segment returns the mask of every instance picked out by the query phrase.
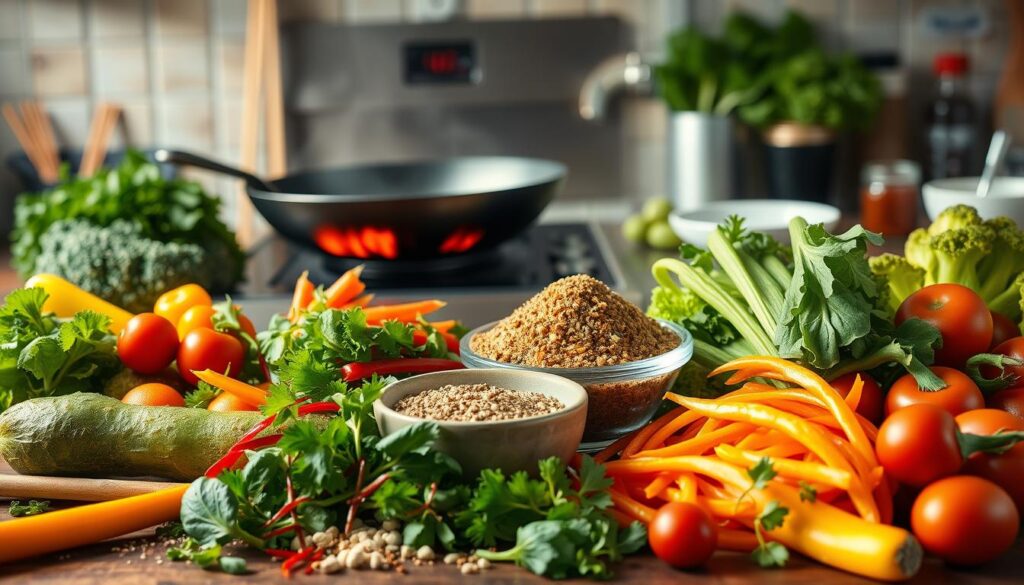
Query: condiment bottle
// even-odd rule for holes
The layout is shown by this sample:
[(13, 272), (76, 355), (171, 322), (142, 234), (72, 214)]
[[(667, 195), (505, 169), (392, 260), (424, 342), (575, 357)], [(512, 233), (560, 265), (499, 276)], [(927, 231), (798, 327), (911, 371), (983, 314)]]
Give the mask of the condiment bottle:
[(966, 55), (958, 53), (946, 53), (935, 56), (934, 70), (938, 80), (938, 95), (928, 104), (926, 137), (928, 152), (929, 175), (931, 179), (967, 176), (977, 173), (977, 119), (976, 108), (967, 94), (966, 81), (968, 62)]
[(861, 224), (868, 230), (881, 233), (888, 236), (909, 234), (916, 226), (918, 207), (918, 188), (920, 181), (920, 169), (916, 162), (905, 160), (867, 162), (862, 171), (860, 200), (861, 212)]

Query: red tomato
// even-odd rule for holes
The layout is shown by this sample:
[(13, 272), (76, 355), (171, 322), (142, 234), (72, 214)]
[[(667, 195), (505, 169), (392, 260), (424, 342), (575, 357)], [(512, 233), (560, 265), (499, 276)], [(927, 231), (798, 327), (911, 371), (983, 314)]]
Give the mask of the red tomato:
[(883, 393), (877, 382), (869, 375), (865, 373), (850, 373), (835, 379), (829, 383), (845, 398), (853, 387), (856, 376), (860, 375), (863, 382), (862, 396), (855, 411), (873, 423), (878, 424), (882, 417), (884, 400)]
[(226, 392), (222, 392), (212, 400), (208, 405), (207, 410), (211, 411), (226, 412), (249, 411), (257, 411), (258, 407), (253, 406), (239, 399), (233, 394)]
[(926, 551), (954, 565), (966, 566), (977, 565), (993, 560), (1005, 552), (1014, 544), (1019, 528), (1019, 516), (1013, 501), (999, 486), (987, 480), (970, 476), (955, 476), (938, 481), (925, 488), (916, 499), (911, 512), (911, 524), (913, 532)]
[[(992, 353), (1004, 355), (1020, 360), (1024, 361), (1024, 337), (1018, 336), (1005, 341), (992, 349)], [(1024, 382), (1024, 366), (1005, 366), (1004, 372), (1017, 378), (1018, 382)], [(982, 366), (981, 371), (982, 375), (987, 378), (993, 378), (1000, 374), (999, 369), (991, 366)]]
[(188, 383), (194, 385), (198, 384), (198, 378), (191, 372), (210, 369), (219, 373), (227, 372), (228, 376), (236, 376), (244, 365), (245, 351), (241, 342), (233, 336), (210, 329), (200, 328), (189, 332), (182, 341), (178, 354), (177, 360), (179, 372)]
[(969, 410), (984, 408), (984, 397), (975, 383), (965, 374), (953, 368), (934, 366), (930, 369), (948, 385), (939, 391), (922, 391), (914, 378), (910, 373), (897, 380), (890, 389), (886, 401), (886, 414), (890, 415), (899, 409), (916, 403), (931, 403), (941, 407), (954, 416)]
[(993, 318), (983, 299), (971, 289), (957, 284), (938, 284), (925, 287), (908, 296), (898, 308), (895, 319), (897, 325), (915, 317), (930, 323), (942, 333), (942, 347), (936, 351), (935, 364), (961, 368), (968, 358), (987, 351), (991, 346), (993, 334)]
[(986, 401), (987, 407), (1005, 411), (1023, 420), (1024, 420), (1024, 387), (1017, 387), (999, 391), (989, 397)]
[(122, 363), (139, 374), (155, 374), (163, 370), (173, 361), (178, 350), (178, 340), (174, 325), (161, 316), (151, 313), (141, 313), (131, 318), (118, 335), (117, 350)]
[(659, 559), (677, 568), (694, 568), (702, 565), (711, 557), (717, 546), (717, 528), (709, 514), (701, 507), (694, 504), (670, 502), (661, 506), (648, 527), (648, 540), (653, 551)]
[(1000, 313), (991, 312), (993, 320), (993, 338), (991, 344), (992, 348), (1010, 339), (1021, 336), (1021, 328), (1009, 318)]
[(129, 404), (147, 406), (158, 406), (185, 407), (184, 399), (178, 391), (168, 385), (159, 383), (146, 383), (135, 387), (128, 392), (122, 399), (122, 403)]
[[(1024, 513), (1024, 443), (1019, 443), (1001, 454), (976, 453), (970, 456), (965, 464), (964, 472), (973, 475), (977, 475), (995, 483), (1004, 489), (1014, 501), (1019, 511)], [(1024, 420), (1001, 410), (989, 409), (982, 409), (962, 413), (955, 418), (960, 430), (964, 433), (980, 435), (991, 435), (1001, 431), (1024, 431)]]
[(886, 473), (905, 484), (920, 487), (958, 472), (963, 464), (957, 437), (957, 422), (949, 412), (933, 404), (922, 403), (908, 406), (892, 413), (880, 426), (876, 442), (876, 451), (879, 461)]

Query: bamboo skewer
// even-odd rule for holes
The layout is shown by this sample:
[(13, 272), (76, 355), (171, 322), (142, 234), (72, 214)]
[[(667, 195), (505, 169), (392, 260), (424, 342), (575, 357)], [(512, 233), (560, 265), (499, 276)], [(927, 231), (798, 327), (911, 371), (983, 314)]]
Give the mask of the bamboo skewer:
[(50, 184), (57, 182), (60, 162), (58, 150), (52, 127), (49, 119), (42, 107), (37, 102), (29, 101), (23, 101), (20, 105), (20, 118), (18, 112), (12, 104), (4, 104), (3, 109), (3, 115), (39, 176), (40, 180), (45, 183)]
[(266, 121), (267, 174), (271, 178), (277, 178), (287, 173), (283, 102), (281, 74), (277, 0), (263, 0), (266, 4), (264, 21), (266, 40), (266, 72), (265, 79)]
[[(241, 133), (241, 153), (240, 168), (250, 172), (256, 172), (259, 135), (260, 95), (263, 82), (264, 60), (266, 55), (265, 40), (266, 3), (262, 0), (249, 0), (248, 4), (244, 67)], [(238, 238), (243, 248), (252, 244), (253, 238), (252, 226), (253, 220), (253, 210), (243, 184), (237, 195), (237, 221), (236, 230)]]
[(10, 104), (4, 104), (2, 108), (2, 112), (5, 119), (23, 150), (41, 178), (46, 163), (42, 158), (36, 146), (25, 125), (18, 115), (14, 107)]
[(130, 480), (50, 477), (26, 475), (0, 474), (0, 498), (30, 499), (28, 498), (94, 502), (111, 500), (148, 493), (162, 489), (182, 485), (178, 483)]
[(79, 168), (79, 177), (90, 177), (101, 167), (106, 155), (110, 138), (117, 125), (121, 110), (119, 106), (108, 102), (100, 103), (97, 112), (94, 116), (90, 131)]

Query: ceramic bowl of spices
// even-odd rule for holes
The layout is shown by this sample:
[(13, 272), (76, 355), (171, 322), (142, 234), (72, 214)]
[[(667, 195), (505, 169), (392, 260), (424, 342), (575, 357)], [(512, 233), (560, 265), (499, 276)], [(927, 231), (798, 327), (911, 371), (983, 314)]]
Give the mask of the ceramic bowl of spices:
[(654, 414), (682, 368), (692, 357), (693, 341), (689, 332), (674, 323), (650, 318), (641, 310), (592, 277), (577, 274), (557, 281), (527, 301), (504, 320), (484, 325), (466, 334), (460, 342), (461, 357), (467, 368), (498, 368), (511, 371), (553, 374), (580, 383), (588, 393), (588, 413), (581, 451), (595, 451), (646, 424)]
[(482, 469), (499, 468), (508, 473), (524, 470), (535, 474), (538, 460), (554, 455), (567, 462), (577, 450), (583, 434), (587, 413), (588, 395), (581, 385), (565, 378), (538, 372), (522, 372), (503, 369), (463, 369), (419, 375), (398, 381), (388, 386), (374, 405), (374, 412), (381, 434), (388, 435), (408, 426), (428, 420), (438, 424), (441, 433), (434, 447), (459, 461), (465, 477), (476, 477)]

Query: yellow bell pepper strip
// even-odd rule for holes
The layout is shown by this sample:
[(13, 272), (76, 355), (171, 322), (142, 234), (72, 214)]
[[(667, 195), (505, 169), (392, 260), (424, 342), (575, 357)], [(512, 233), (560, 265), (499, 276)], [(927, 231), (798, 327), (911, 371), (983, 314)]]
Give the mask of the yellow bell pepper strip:
[(678, 443), (664, 447), (640, 452), (635, 457), (666, 457), (686, 455), (699, 455), (719, 444), (738, 440), (752, 432), (754, 426), (740, 422), (731, 424), (698, 437), (682, 441)]
[(51, 312), (62, 318), (71, 318), (78, 312), (84, 310), (90, 310), (108, 317), (111, 321), (110, 330), (115, 336), (134, 315), (129, 312), (82, 289), (68, 281), (58, 276), (50, 274), (38, 274), (31, 277), (25, 284), (26, 288), (41, 288), (47, 292), (48, 297), (43, 306), (44, 311)]
[(839, 422), (854, 448), (869, 462), (874, 464), (876, 460), (874, 450), (852, 410), (840, 394), (818, 375), (810, 370), (794, 363), (780, 358), (764, 356), (753, 356), (734, 360), (715, 369), (710, 375), (737, 370), (761, 370), (760, 376), (769, 375), (778, 376), (805, 389), (823, 402)]
[(182, 485), (136, 496), (61, 510), (0, 522), (0, 564), (93, 543), (130, 533), (176, 519), (179, 515), (182, 498), (189, 484)]
[[(785, 477), (826, 485), (844, 490), (849, 490), (853, 475), (848, 471), (833, 468), (821, 464), (782, 458), (772, 458), (773, 468), (780, 477)], [(720, 445), (715, 448), (715, 453), (726, 462), (745, 467), (749, 467), (758, 463), (762, 457), (755, 453), (727, 445)]]
[(649, 499), (654, 499), (666, 489), (674, 480), (673, 475), (666, 473), (657, 475), (643, 490), (645, 497)]
[(199, 379), (217, 388), (233, 395), (242, 401), (252, 406), (261, 406), (266, 403), (267, 395), (267, 391), (239, 380), (237, 380), (223, 374), (207, 369), (208, 370), (196, 371), (191, 372)]
[[(849, 471), (853, 471), (851, 464), (840, 449), (815, 425), (797, 416), (764, 405), (747, 403), (732, 403), (684, 397), (669, 392), (666, 397), (705, 416), (746, 423), (777, 430), (804, 444), (827, 465)], [(852, 478), (850, 490), (850, 498), (861, 515), (869, 521), (878, 522), (879, 516), (877, 506), (871, 494), (859, 475)], [(863, 437), (863, 430), (854, 419), (854, 423)]]

